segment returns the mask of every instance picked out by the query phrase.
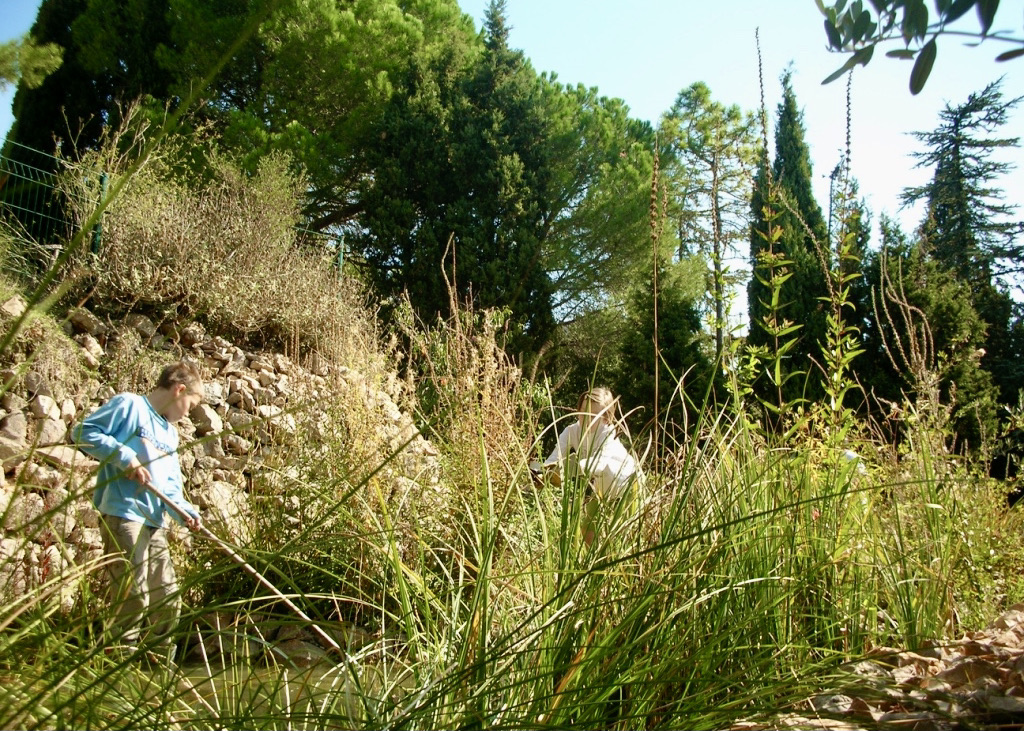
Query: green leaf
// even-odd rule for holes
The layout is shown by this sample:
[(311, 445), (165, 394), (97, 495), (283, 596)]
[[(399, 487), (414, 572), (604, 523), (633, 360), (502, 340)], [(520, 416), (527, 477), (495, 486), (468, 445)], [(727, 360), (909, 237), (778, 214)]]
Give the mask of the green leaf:
[(876, 12), (881, 16), (885, 10), (888, 3), (884, 0), (870, 0)]
[(841, 67), (822, 80), (821, 84), (824, 85), (831, 83), (842, 76), (847, 71), (849, 67), (845, 64)]
[(916, 95), (922, 90), (931, 72), (937, 53), (937, 45), (934, 37), (930, 41), (923, 46), (915, 62), (910, 79), (910, 90), (912, 94)]
[(945, 23), (952, 23), (964, 15), (975, 4), (976, 0), (954, 0), (951, 6), (944, 16)]
[(886, 57), (897, 58), (905, 60), (913, 59), (917, 52), (909, 49), (894, 49), (896, 50), (891, 50), (886, 53)]
[(854, 54), (839, 68), (822, 81), (822, 85), (825, 85), (834, 81), (858, 64), (857, 54)]
[(869, 11), (864, 10), (859, 15), (856, 20), (853, 31), (853, 37), (854, 41), (860, 41), (870, 29), (872, 25), (872, 17)]
[(875, 44), (873, 44), (857, 50), (851, 59), (852, 64), (858, 64), (865, 67), (871, 59), (873, 55)]
[(993, 23), (995, 14), (998, 8), (999, 0), (977, 0), (976, 5), (979, 18), (982, 28), (982, 35), (986, 35)]
[(1019, 48), (1021, 49), (1017, 49), (1005, 52), (996, 57), (996, 61), (1000, 62), (1010, 60), (1019, 57), (1024, 56), (1024, 48)]
[(909, 44), (912, 39), (916, 38), (920, 39), (924, 37), (927, 32), (929, 15), (928, 9), (923, 0), (910, 0), (906, 6), (901, 30), (906, 43)]
[(825, 31), (829, 42), (830, 48), (839, 49), (842, 47), (842, 41), (839, 33), (834, 24), (830, 20), (826, 19), (824, 22)]

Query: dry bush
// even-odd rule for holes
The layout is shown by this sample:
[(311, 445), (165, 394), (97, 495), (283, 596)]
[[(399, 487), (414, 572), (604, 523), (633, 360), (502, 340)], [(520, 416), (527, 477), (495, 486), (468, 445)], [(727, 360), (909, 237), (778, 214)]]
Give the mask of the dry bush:
[(433, 328), (426, 328), (413, 317), (411, 307), (405, 302), (398, 321), (410, 344), (407, 367), (408, 391), (416, 393), (423, 412), (424, 430), (441, 449), (446, 462), (446, 473), (457, 485), (468, 487), (478, 483), (482, 475), (490, 476), (499, 502), (504, 492), (523, 472), (536, 438), (537, 418), (546, 399), (523, 376), (521, 370), (499, 345), (507, 317), (496, 311), (475, 312), (470, 308), (456, 308), (456, 314), (448, 321), (439, 320)]
[[(96, 255), (83, 252), (75, 259), (80, 271), (88, 272), (78, 292), (88, 289), (93, 302), (114, 313), (141, 311), (204, 322), (210, 330), (256, 345), (290, 345), (306, 352), (314, 348), (337, 358), (356, 346), (361, 356), (366, 347), (365, 338), (352, 336), (368, 330), (365, 309), (353, 284), (342, 282), (330, 255), (317, 256), (295, 246), (302, 180), (289, 172), (287, 157), (271, 156), (262, 161), (256, 175), (248, 176), (226, 158), (213, 154), (206, 160), (208, 177), (192, 188), (185, 181), (178, 160), (190, 151), (183, 146), (180, 153), (173, 151), (152, 159), (125, 182), (103, 215), (101, 244)], [(111, 160), (109, 153), (71, 168), (65, 178), (65, 187), (96, 185), (97, 173), (87, 174), (88, 167)], [(92, 212), (83, 208), (75, 212), (80, 225)], [(84, 194), (69, 196), (72, 200), (93, 200), (97, 197)], [(120, 182), (114, 170), (109, 187), (115, 190)]]

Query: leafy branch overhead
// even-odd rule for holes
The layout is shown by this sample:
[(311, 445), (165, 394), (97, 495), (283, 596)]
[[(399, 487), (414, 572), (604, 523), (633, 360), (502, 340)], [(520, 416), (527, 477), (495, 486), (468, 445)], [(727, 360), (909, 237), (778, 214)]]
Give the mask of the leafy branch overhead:
[[(824, 26), (830, 50), (850, 55), (844, 64), (824, 80), (823, 84), (830, 83), (858, 65), (863, 66), (870, 62), (878, 45), (902, 42), (903, 47), (886, 51), (887, 57), (914, 61), (909, 84), (911, 94), (917, 94), (922, 90), (931, 73), (938, 51), (937, 41), (940, 35), (953, 35), (976, 39), (975, 46), (989, 38), (1016, 46), (1001, 53), (994, 59), (1001, 62), (1024, 56), (1024, 35), (1014, 36), (1010, 30), (992, 30), (1000, 0), (935, 0), (931, 3), (921, 0), (870, 0), (870, 2), (839, 0), (828, 6), (823, 0), (816, 0), (819, 9), (825, 17)], [(977, 30), (953, 28), (953, 24), (963, 19), (973, 9), (976, 14), (979, 26)]]

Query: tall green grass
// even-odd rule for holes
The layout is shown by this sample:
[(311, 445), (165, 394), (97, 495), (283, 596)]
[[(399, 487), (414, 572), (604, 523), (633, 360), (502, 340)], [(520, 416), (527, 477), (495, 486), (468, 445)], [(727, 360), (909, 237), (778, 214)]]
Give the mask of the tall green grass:
[[(152, 666), (106, 654), (101, 637), (107, 602), (95, 589), (102, 562), (88, 563), (27, 593), (0, 609), (1, 725), (5, 727), (179, 728), (484, 728), (721, 728), (741, 719), (763, 719), (801, 708), (814, 694), (850, 688), (849, 665), (875, 647), (909, 647), (948, 635), (958, 598), (954, 593), (971, 552), (963, 528), (983, 519), (972, 513), (968, 473), (934, 469), (941, 457), (919, 447), (894, 468), (873, 464), (865, 474), (818, 443), (771, 450), (745, 419), (720, 415), (695, 426), (700, 437), (663, 450), (638, 497), (602, 512), (596, 541), (588, 547), (581, 536), (583, 484), (534, 485), (527, 474), (528, 449), (518, 463), (493, 471), (482, 427), (494, 415), (481, 414), (459, 428), (477, 432), (476, 476), (443, 533), (398, 519), (375, 471), (356, 482), (307, 482), (296, 487), (318, 511), (284, 539), (259, 530), (243, 551), (250, 561), (330, 629), (351, 616), (375, 628), (377, 639), (306, 671), (271, 651), (270, 628), (303, 625), (210, 546), (193, 553), (181, 577), (187, 605), (179, 644), (193, 659), (181, 667)], [(81, 586), (84, 598), (70, 610), (61, 608), (58, 586), (69, 580)], [(271, 527), (285, 518), (270, 501), (258, 504), (258, 522)], [(246, 652), (228, 657), (217, 648), (247, 636)], [(58, 505), (25, 530), (42, 530)], [(42, 489), (18, 480), (11, 492)], [(225, 617), (219, 630), (209, 617)]]
[[(888, 446), (858, 438), (868, 470), (841, 458), (836, 431), (824, 440), (808, 415), (781, 403), (780, 412), (797, 414), (782, 445), (760, 431), (740, 395), (731, 414), (706, 405), (687, 442), (655, 445), (638, 498), (605, 509), (592, 545), (582, 541), (584, 484), (533, 485), (527, 465), (541, 447), (535, 426), (556, 409), (494, 346), (498, 321), (461, 312), (451, 323), (415, 324), (405, 336), (433, 361), (409, 368), (412, 391), (430, 396), (419, 423), (437, 442), (444, 471), (437, 498), (429, 485), (397, 496), (387, 469), (396, 454), (378, 454), (353, 418), (330, 449), (282, 449), (271, 464), (287, 481), (259, 477), (244, 556), (337, 637), (345, 650), (308, 669), (274, 651), (274, 633), (307, 628), (213, 547), (199, 544), (180, 564), (185, 603), (178, 646), (187, 661), (176, 667), (108, 653), (102, 630), (110, 615), (100, 578), (105, 558), (83, 562), (61, 575), (34, 574), (0, 609), (0, 728), (724, 728), (740, 719), (765, 720), (802, 708), (814, 694), (861, 691), (851, 665), (877, 648), (916, 646), (957, 633), (960, 621), (1019, 598), (1019, 587), (988, 588), (978, 577), (993, 569), (988, 552), (1019, 530), (1019, 515), (999, 513), (989, 484), (942, 452), (942, 425), (926, 420), (909, 425), (904, 451), (897, 460)], [(20, 529), (27, 544), (79, 493), (68, 496)], [(21, 472), (6, 488), (11, 497), (47, 491)], [(294, 525), (282, 505), (285, 496), (301, 500), (303, 519)], [(5, 549), (0, 574), (26, 574)], [(350, 621), (373, 631), (372, 642), (356, 641)], [(60, 589), (76, 586), (81, 599), (69, 607)], [(1005, 575), (1020, 574), (1012, 552), (1006, 550)], [(13, 343), (27, 318), (12, 325), (4, 342)], [(839, 431), (852, 441), (857, 430), (847, 423)]]

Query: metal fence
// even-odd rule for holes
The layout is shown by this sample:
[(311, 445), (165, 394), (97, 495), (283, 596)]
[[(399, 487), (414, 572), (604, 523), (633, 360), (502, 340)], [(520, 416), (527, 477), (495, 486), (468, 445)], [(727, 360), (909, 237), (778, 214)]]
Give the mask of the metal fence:
[[(0, 156), (0, 223), (5, 224), (15, 236), (50, 250), (63, 248), (74, 233), (71, 213), (65, 193), (59, 188), (57, 171), (65, 164), (60, 159), (35, 149), (9, 141)], [(340, 234), (312, 230), (297, 225), (295, 229), (295, 244), (299, 248), (319, 256), (330, 256), (341, 273), (345, 257), (344, 237)], [(100, 253), (102, 234), (102, 218), (93, 229), (88, 240), (94, 253)], [(106, 188), (106, 173), (100, 173), (99, 198), (104, 197)]]
[(57, 184), (57, 173), (62, 163), (58, 158), (14, 142), (8, 142), (0, 158), (0, 219), (11, 228), (16, 235), (21, 235), (34, 242), (46, 245), (63, 244), (71, 235), (71, 223), (66, 199)]

